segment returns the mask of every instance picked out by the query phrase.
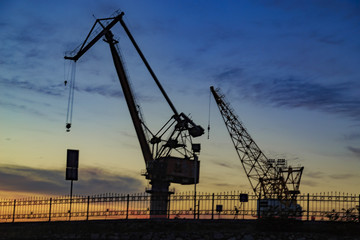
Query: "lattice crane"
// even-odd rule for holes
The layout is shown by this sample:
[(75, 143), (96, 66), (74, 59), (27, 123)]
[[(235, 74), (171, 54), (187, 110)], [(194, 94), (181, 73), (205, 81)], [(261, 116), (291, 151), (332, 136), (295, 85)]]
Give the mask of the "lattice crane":
[(304, 167), (287, 167), (285, 159), (279, 159), (276, 161), (273, 159), (268, 159), (250, 135), (229, 104), (225, 99), (225, 95), (221, 94), (220, 89), (215, 89), (212, 85), (210, 88), (218, 107), (240, 160), (254, 192), (259, 199), (269, 199), (288, 200), (292, 201), (296, 200), (296, 196), (300, 193), (299, 189), (303, 168)]

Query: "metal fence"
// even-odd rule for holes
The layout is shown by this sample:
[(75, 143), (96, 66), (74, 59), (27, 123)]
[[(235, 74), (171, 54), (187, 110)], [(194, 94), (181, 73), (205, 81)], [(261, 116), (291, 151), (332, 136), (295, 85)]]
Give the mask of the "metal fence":
[[(94, 220), (119, 219), (131, 219), (150, 218), (150, 195), (146, 193), (141, 193), (137, 194), (108, 194), (92, 196), (74, 196), (71, 198), (68, 196), (49, 198), (40, 198), (36, 197), (32, 198), (12, 200), (0, 200), (0, 222), (50, 221)], [(249, 194), (248, 195), (248, 202), (240, 202), (240, 194), (248, 194), (235, 191), (234, 192), (214, 193), (198, 193), (190, 192), (173, 194), (169, 198), (169, 204), (166, 218), (172, 219), (178, 218), (197, 219), (254, 219), (258, 218), (257, 208), (258, 200), (255, 195)], [(360, 195), (355, 195), (340, 193), (321, 193), (319, 194), (307, 194), (298, 196), (298, 203), (301, 207), (301, 214), (297, 219), (305, 221), (359, 221), (360, 209)]]

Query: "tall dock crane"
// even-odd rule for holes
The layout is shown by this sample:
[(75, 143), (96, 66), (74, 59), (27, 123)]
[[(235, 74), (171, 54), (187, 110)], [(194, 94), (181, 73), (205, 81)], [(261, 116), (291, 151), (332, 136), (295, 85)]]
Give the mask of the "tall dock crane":
[[(85, 40), (79, 47), (65, 56), (64, 58), (76, 62), (99, 40), (103, 38), (109, 45), (115, 67), (125, 98), (131, 117), (140, 145), (146, 166), (146, 170), (143, 174), (150, 182), (151, 188), (146, 191), (151, 194), (150, 201), (150, 218), (165, 217), (167, 212), (169, 194), (174, 193), (168, 190), (171, 183), (177, 183), (185, 185), (192, 184), (197, 184), (199, 181), (199, 162), (197, 154), (200, 152), (200, 144), (193, 143), (192, 138), (199, 137), (204, 133), (204, 129), (200, 126), (195, 124), (187, 115), (178, 112), (164, 90), (155, 74), (133, 37), (123, 20), (124, 12), (115, 12), (114, 16), (107, 18), (97, 19), (91, 29)], [(137, 103), (135, 102), (134, 95), (130, 86), (123, 62), (118, 50), (118, 41), (114, 39), (114, 36), (111, 30), (118, 22), (121, 25), (132, 43), (174, 114), (156, 134), (153, 134), (145, 124), (143, 120)], [(71, 123), (67, 123), (67, 128), (71, 127)]]
[(219, 88), (215, 89), (211, 85), (210, 90), (213, 95), (230, 136), (238, 156), (248, 178), (253, 191), (259, 200), (258, 212), (260, 215), (259, 207), (264, 206), (266, 208), (270, 206), (274, 207), (279, 207), (296, 208), (296, 199), (298, 194), (300, 193), (299, 188), (302, 174), (304, 167), (295, 167), (287, 166), (285, 159), (279, 159), (276, 161), (273, 159), (268, 159), (250, 135), (231, 107), (229, 103), (225, 100), (225, 96), (221, 92)]

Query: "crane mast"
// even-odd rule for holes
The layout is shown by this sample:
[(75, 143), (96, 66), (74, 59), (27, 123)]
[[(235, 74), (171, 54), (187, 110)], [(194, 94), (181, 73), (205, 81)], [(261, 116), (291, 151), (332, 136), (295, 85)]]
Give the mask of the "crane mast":
[[(200, 152), (200, 144), (193, 143), (192, 138), (200, 136), (204, 133), (204, 129), (200, 125), (196, 125), (190, 118), (183, 113), (178, 113), (137, 44), (134, 39), (123, 20), (124, 13), (115, 12), (114, 16), (109, 18), (97, 19), (91, 29), (85, 40), (80, 46), (73, 51), (67, 54), (64, 58), (76, 62), (99, 40), (103, 38), (109, 45), (115, 67), (124, 95), (139, 142), (146, 166), (146, 171), (143, 175), (150, 180), (151, 188), (146, 191), (151, 194), (150, 205), (150, 217), (154, 218), (161, 217), (166, 217), (167, 212), (169, 194), (173, 193), (169, 190), (170, 183), (177, 183), (186, 185), (191, 184), (195, 184), (199, 182), (199, 163), (197, 154)], [(114, 39), (111, 29), (116, 23), (120, 23), (141, 58), (174, 114), (157, 133), (153, 134), (143, 121), (138, 106), (135, 102), (134, 95), (130, 86), (124, 66), (123, 61), (117, 47), (118, 41)], [(71, 124), (67, 124), (67, 128), (71, 128)], [(151, 134), (151, 139), (146, 138)], [(191, 144), (192, 150), (188, 149)]]
[(299, 188), (303, 167), (287, 167), (284, 159), (280, 159), (276, 161), (272, 159), (268, 159), (255, 142), (234, 112), (229, 103), (225, 100), (225, 96), (221, 94), (220, 89), (215, 89), (212, 85), (210, 88), (230, 136), (238, 156), (249, 180), (251, 186), (256, 196), (260, 199), (275, 199), (296, 201), (296, 195), (300, 193)]

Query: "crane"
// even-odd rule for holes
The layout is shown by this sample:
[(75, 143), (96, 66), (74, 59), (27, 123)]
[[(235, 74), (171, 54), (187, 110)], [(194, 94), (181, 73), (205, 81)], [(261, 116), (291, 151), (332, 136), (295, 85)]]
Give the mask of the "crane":
[[(193, 138), (198, 137), (204, 134), (204, 130), (200, 125), (196, 125), (186, 114), (178, 112), (163, 88), (147, 60), (123, 20), (124, 12), (116, 11), (111, 17), (107, 18), (96, 19), (96, 20), (84, 41), (78, 48), (66, 54), (64, 58), (76, 62), (96, 43), (102, 38), (109, 45), (113, 61), (124, 95), (135, 130), (146, 166), (146, 171), (142, 173), (150, 182), (151, 188), (146, 191), (151, 194), (150, 201), (150, 218), (166, 217), (167, 212), (169, 195), (174, 192), (168, 190), (171, 183), (176, 183), (186, 185), (199, 183), (199, 170), (200, 164), (198, 158), (200, 147), (200, 143), (193, 143)], [(139, 105), (135, 100), (134, 95), (129, 83), (127, 73), (124, 67), (123, 60), (118, 48), (119, 41), (115, 39), (111, 30), (118, 22), (121, 25), (165, 99), (172, 110), (173, 114), (160, 130), (154, 134), (145, 124), (140, 109)], [(66, 123), (67, 131), (71, 127), (71, 123)]]
[(242, 165), (245, 172), (248, 178), (252, 189), (259, 200), (258, 204), (262, 206), (268, 207), (268, 205), (273, 205), (298, 208), (300, 206), (296, 206), (296, 198), (299, 193), (300, 181), (304, 167), (295, 167), (287, 166), (286, 159), (278, 159), (276, 162), (275, 159), (268, 159), (264, 153), (259, 147), (250, 135), (244, 125), (239, 119), (221, 92), (219, 88), (216, 89), (211, 85), (210, 90), (213, 95), (220, 112)]

